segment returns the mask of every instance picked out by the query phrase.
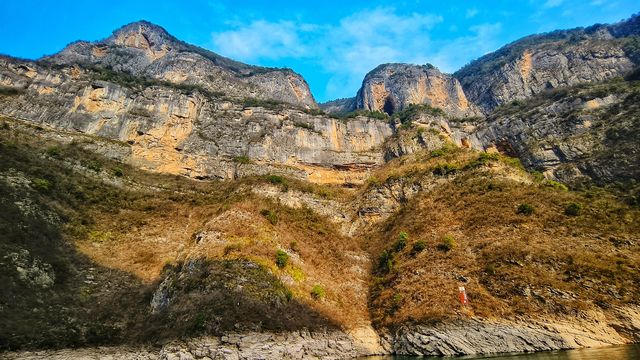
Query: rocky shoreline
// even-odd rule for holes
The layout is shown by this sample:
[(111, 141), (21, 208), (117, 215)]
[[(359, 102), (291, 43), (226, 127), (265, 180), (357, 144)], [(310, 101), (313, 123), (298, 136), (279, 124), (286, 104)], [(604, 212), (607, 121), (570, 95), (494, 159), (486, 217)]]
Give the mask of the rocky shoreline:
[(431, 326), (423, 325), (407, 325), (380, 336), (370, 327), (361, 327), (351, 331), (332, 331), (320, 332), (298, 331), (283, 333), (260, 332), (231, 334), (219, 337), (206, 337), (171, 342), (159, 348), (146, 347), (105, 347), (74, 349), (13, 352), (0, 354), (1, 359), (118, 359), (135, 360), (150, 359), (173, 360), (210, 359), (346, 359), (366, 356), (396, 354), (400, 355), (449, 356), (545, 351), (637, 343), (640, 339), (640, 308), (636, 307), (618, 308), (613, 316), (597, 312), (585, 313), (581, 318), (570, 321), (544, 321), (536, 319), (500, 320), (473, 319)]

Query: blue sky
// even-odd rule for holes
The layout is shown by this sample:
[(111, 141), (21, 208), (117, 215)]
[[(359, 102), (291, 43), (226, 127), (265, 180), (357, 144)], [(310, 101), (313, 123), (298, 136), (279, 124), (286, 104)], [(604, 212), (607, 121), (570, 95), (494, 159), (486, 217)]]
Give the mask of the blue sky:
[(424, 0), (406, 1), (278, 1), (129, 1), (111, 0), (103, 2), (89, 1), (4, 1), (0, 1), (0, 53), (27, 58), (35, 58), (56, 52), (74, 40), (97, 40), (105, 38), (115, 29), (129, 22), (145, 19), (162, 26), (178, 38), (234, 59), (256, 65), (289, 67), (302, 74), (309, 83), (316, 100), (322, 101), (355, 95), (364, 75), (378, 64), (387, 62), (432, 63), (444, 71), (453, 72), (470, 61), (507, 43), (529, 34), (601, 23), (616, 22), (640, 11), (640, 0), (607, 0), (429, 1)]

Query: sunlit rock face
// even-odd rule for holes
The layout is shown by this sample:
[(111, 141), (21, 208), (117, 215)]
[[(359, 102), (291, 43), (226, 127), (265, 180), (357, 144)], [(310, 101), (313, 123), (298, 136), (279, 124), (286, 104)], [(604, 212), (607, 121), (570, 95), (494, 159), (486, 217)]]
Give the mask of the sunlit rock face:
[(640, 17), (636, 16), (625, 21), (610, 25), (598, 25), (570, 30), (561, 30), (539, 35), (528, 36), (474, 61), (456, 72), (454, 76), (460, 81), (468, 99), (485, 112), (489, 112), (498, 106), (518, 99), (522, 99), (555, 88), (600, 81), (623, 75), (633, 69), (639, 58), (634, 44), (637, 40), (633, 37), (640, 34)]
[(410, 104), (426, 104), (443, 110), (448, 114), (459, 117), (474, 114), (475, 112), (472, 106), (468, 101), (458, 80), (447, 74), (442, 73), (436, 68), (429, 65), (385, 64), (377, 67), (366, 75), (363, 84), (356, 97), (356, 108), (392, 114), (403, 110)]
[(81, 41), (71, 44), (59, 53), (43, 59), (58, 65), (78, 65), (86, 67), (99, 67), (136, 76), (141, 76), (180, 84), (199, 85), (211, 91), (237, 97), (251, 97), (281, 101), (307, 108), (317, 107), (306, 81), (298, 74), (289, 69), (264, 68), (245, 64), (226, 58), (207, 50), (180, 41), (158, 26), (147, 22), (143, 21), (129, 24), (117, 30), (107, 39), (93, 43)]
[[(321, 115), (312, 115), (297, 107), (271, 103), (246, 105), (243, 100), (203, 90), (180, 87), (168, 82), (155, 82), (145, 86), (124, 82), (118, 77), (111, 80), (97, 80), (95, 71), (77, 66), (54, 67), (44, 64), (5, 58), (0, 61), (2, 86), (21, 89), (18, 95), (3, 98), (0, 102), (0, 110), (2, 114), (63, 130), (82, 133), (116, 141), (126, 148), (126, 160), (145, 169), (200, 178), (234, 178), (250, 174), (282, 173), (316, 182), (329, 183), (362, 182), (371, 167), (384, 162), (382, 144), (393, 132), (393, 126), (385, 121), (359, 117), (344, 121)], [(146, 47), (147, 42), (134, 38), (123, 41)]]

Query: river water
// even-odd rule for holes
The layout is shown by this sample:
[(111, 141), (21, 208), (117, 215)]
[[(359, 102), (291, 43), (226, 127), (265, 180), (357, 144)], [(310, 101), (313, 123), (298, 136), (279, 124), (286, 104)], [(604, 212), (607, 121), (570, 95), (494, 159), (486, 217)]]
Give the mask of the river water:
[(423, 357), (419, 358), (415, 357), (397, 356), (368, 357), (367, 360), (405, 360), (428, 359), (448, 359), (452, 360), (465, 359), (471, 359), (476, 360), (480, 359), (501, 360), (640, 360), (640, 345), (626, 345), (624, 346), (618, 346), (599, 348), (543, 352), (527, 354), (514, 354), (482, 356), (446, 357)]

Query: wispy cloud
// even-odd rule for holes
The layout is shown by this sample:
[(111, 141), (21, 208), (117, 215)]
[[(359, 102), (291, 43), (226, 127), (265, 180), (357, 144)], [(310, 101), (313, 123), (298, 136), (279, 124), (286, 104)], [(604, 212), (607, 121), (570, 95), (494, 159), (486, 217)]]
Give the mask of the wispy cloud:
[(222, 53), (228, 56), (246, 61), (253, 61), (261, 59), (278, 59), (286, 57), (291, 57), (295, 58), (303, 56), (307, 53), (306, 45), (300, 40), (300, 35), (305, 32), (303, 26), (290, 21), (269, 22), (262, 20), (258, 20), (245, 25), (238, 26), (234, 29), (214, 34), (212, 39), (215, 47)]
[(548, 9), (550, 8), (554, 8), (560, 6), (565, 1), (563, 0), (547, 0), (543, 5), (543, 7)]
[(434, 42), (429, 33), (445, 21), (441, 15), (416, 13), (402, 14), (391, 8), (378, 8), (359, 12), (343, 18), (332, 24), (313, 24), (291, 21), (270, 21), (258, 20), (245, 23), (230, 24), (227, 30), (212, 34), (212, 40), (215, 50), (226, 56), (243, 61), (258, 63), (262, 60), (304, 59), (317, 65), (319, 70), (331, 74), (326, 86), (326, 92), (340, 97), (353, 95), (367, 72), (380, 64), (390, 62), (403, 62), (421, 64), (430, 62), (446, 71), (453, 71), (468, 61), (470, 54), (482, 55), (496, 46), (494, 38), (501, 30), (500, 23), (475, 25), (461, 32), (458, 38)]
[(473, 8), (466, 10), (465, 17), (468, 19), (475, 17), (478, 13), (479, 11), (477, 9)]

